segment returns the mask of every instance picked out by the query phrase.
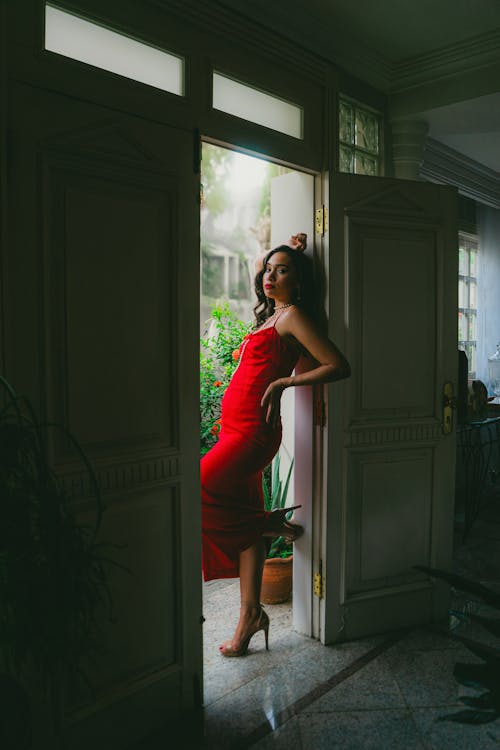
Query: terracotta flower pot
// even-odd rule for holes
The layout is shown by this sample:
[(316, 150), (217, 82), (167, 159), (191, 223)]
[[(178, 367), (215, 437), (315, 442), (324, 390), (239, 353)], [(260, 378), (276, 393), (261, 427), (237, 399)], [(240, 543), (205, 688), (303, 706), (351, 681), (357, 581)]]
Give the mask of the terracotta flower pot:
[(261, 600), (264, 604), (275, 604), (284, 602), (288, 600), (292, 591), (293, 554), (286, 558), (269, 558), (265, 561), (262, 581)]

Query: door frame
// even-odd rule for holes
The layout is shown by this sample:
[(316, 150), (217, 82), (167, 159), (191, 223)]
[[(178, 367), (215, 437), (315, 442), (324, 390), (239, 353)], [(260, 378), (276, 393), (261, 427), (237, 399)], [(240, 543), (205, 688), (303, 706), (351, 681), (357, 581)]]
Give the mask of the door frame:
[[(314, 390), (309, 386), (295, 393), (295, 409), (297, 413), (297, 400), (301, 399), (299, 409), (308, 411), (306, 418), (310, 426), (307, 433), (309, 439), (304, 443), (297, 437), (298, 431), (295, 423), (295, 455), (306, 450), (311, 451), (306, 460), (307, 472), (303, 471), (299, 482), (294, 469), (295, 495), (297, 500), (306, 492), (312, 499), (305, 514), (302, 508), (295, 515), (297, 522), (304, 524), (311, 529), (310, 537), (298, 540), (297, 545), (303, 545), (307, 542), (307, 554), (303, 562), (297, 563), (297, 556), (294, 556), (294, 580), (301, 579), (297, 589), (294, 582), (294, 599), (299, 595), (300, 603), (293, 603), (293, 628), (302, 634), (321, 640), (319, 598), (313, 595), (313, 571), (317, 570), (322, 555), (321, 542), (323, 531), (324, 504), (326, 500), (326, 473), (324, 469), (326, 452), (325, 425), (315, 421), (318, 409), (326, 413), (326, 397), (324, 387)], [(201, 155), (202, 144), (207, 143), (287, 167), (298, 172), (313, 175), (313, 204), (316, 210), (320, 204), (328, 206), (328, 171), (319, 172), (314, 168), (283, 160), (280, 156), (273, 155), (271, 148), (269, 153), (258, 152), (244, 145), (245, 135), (238, 135), (237, 125), (230, 141), (215, 136), (213, 132), (199, 135)], [(325, 311), (328, 311), (328, 229), (322, 234), (314, 233), (310, 246), (315, 269), (319, 264), (324, 282), (323, 294)], [(302, 609), (298, 615), (298, 606)]]

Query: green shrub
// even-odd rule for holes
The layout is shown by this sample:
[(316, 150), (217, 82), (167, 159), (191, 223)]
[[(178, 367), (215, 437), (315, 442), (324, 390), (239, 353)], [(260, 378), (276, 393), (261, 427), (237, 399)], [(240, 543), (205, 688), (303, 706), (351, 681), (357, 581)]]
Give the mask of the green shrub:
[(244, 337), (251, 330), (251, 325), (243, 322), (231, 311), (227, 302), (214, 307), (207, 325), (208, 333), (200, 339), (200, 452), (202, 457), (214, 444), (220, 431), (221, 401), (225, 390), (238, 363), (238, 351)]

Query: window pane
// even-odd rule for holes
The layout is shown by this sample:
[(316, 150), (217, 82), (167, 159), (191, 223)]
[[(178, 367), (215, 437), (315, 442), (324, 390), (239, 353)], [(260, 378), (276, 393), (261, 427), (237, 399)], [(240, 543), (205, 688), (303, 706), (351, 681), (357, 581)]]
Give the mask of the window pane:
[(286, 134), (299, 139), (303, 139), (303, 109), (296, 105), (214, 72), (213, 77), (213, 108)]
[(477, 284), (472, 280), (469, 284), (469, 307), (473, 309), (477, 309)]
[(355, 139), (356, 145), (375, 154), (378, 154), (378, 122), (376, 117), (371, 113), (362, 110), (356, 109)]
[(458, 338), (461, 342), (467, 340), (467, 321), (466, 316), (463, 312), (459, 312), (458, 317)]
[(463, 279), (459, 279), (458, 302), (458, 306), (461, 308), (468, 308), (468, 295), (467, 284)]
[(466, 337), (470, 340), (475, 340), (476, 338), (476, 316), (474, 313), (470, 313), (468, 317), (468, 337)]
[(347, 102), (340, 101), (339, 108), (339, 140), (349, 144), (354, 144), (354, 112), (353, 107), (346, 103)]
[(181, 58), (88, 21), (48, 5), (46, 5), (45, 49), (62, 55), (178, 95), (184, 95), (184, 60)]
[(471, 342), (465, 345), (465, 349), (468, 360), (469, 373), (475, 373), (476, 367), (476, 358), (475, 343)]
[(341, 172), (354, 173), (354, 154), (352, 150), (340, 145), (339, 161), (340, 160), (339, 168)]
[(376, 158), (370, 157), (360, 153), (356, 152), (355, 159), (355, 173), (373, 176), (377, 175), (377, 170), (378, 164)]
[(476, 277), (477, 275), (477, 269), (476, 264), (477, 258), (477, 254), (476, 250), (471, 248), (469, 255), (470, 255), (470, 268), (469, 275), (472, 276)]
[(464, 275), (468, 275), (469, 271), (468, 260), (468, 254), (465, 248), (461, 246), (459, 249), (459, 274)]

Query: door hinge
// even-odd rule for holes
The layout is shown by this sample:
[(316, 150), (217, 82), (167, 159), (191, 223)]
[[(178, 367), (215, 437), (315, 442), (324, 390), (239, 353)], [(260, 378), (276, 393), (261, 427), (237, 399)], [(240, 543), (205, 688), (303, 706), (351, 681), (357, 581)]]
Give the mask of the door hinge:
[(324, 594), (325, 582), (324, 578), (320, 572), (314, 574), (314, 583), (313, 587), (314, 595), (320, 599), (324, 598)]
[(315, 230), (317, 235), (325, 236), (324, 235), (328, 230), (328, 209), (324, 204), (320, 208), (316, 209), (315, 214)]
[(313, 414), (313, 420), (314, 426), (325, 427), (326, 425), (326, 404), (322, 388), (318, 388), (319, 393), (316, 393), (314, 397)]

